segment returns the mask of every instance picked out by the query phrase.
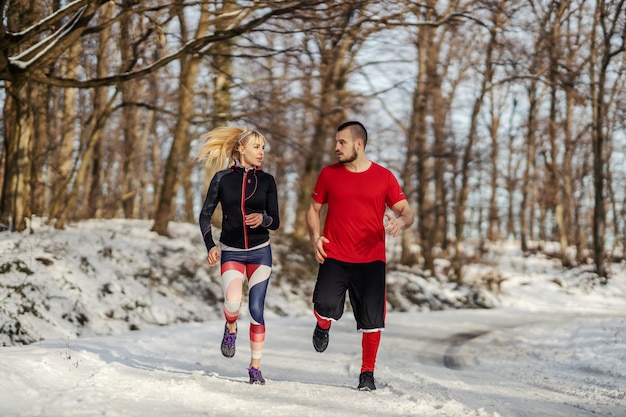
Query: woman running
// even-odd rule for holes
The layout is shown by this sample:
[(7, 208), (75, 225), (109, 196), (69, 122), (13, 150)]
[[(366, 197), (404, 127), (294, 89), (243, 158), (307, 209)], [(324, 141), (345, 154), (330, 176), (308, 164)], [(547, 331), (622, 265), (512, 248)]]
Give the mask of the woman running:
[[(196, 156), (197, 160), (204, 161), (208, 168), (217, 171), (210, 183), (204, 204), (199, 216), (199, 224), (208, 253), (207, 262), (211, 267), (220, 262), (224, 301), (223, 310), (226, 322), (221, 347), (222, 354), (229, 358), (234, 356), (237, 333), (237, 321), (242, 303), (244, 279), (247, 279), (250, 322), (249, 333), (251, 353), (249, 370), (250, 384), (266, 384), (259, 367), (265, 338), (264, 303), (272, 266), (272, 258), (269, 231), (279, 228), (279, 215), (275, 177), (259, 169), (264, 157), (264, 149), (267, 142), (264, 136), (256, 130), (249, 130), (243, 127), (225, 127), (210, 131), (201, 138), (203, 142)], [(219, 202), (222, 208), (222, 228), (218, 248), (212, 237), (211, 219)]]

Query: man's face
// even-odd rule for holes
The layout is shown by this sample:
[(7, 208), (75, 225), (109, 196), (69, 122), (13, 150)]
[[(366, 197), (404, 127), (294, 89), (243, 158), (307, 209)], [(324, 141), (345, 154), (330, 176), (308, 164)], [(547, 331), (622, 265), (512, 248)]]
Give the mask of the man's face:
[(357, 159), (356, 143), (351, 136), (349, 131), (350, 130), (346, 129), (336, 133), (336, 138), (335, 151), (339, 162), (343, 163), (343, 164), (352, 162)]

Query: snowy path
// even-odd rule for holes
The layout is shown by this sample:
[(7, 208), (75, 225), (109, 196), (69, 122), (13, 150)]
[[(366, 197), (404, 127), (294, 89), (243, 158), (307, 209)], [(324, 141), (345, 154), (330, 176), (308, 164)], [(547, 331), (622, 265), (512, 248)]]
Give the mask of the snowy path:
[[(596, 386), (592, 372), (585, 382), (577, 385), (576, 376), (580, 375), (579, 371), (550, 363), (551, 352), (528, 351), (529, 356), (546, 357), (535, 364), (526, 357), (524, 350), (511, 341), (534, 331), (548, 333), (564, 327), (563, 322), (574, 323), (574, 327), (596, 322), (598, 318), (576, 316), (570, 314), (558, 315), (505, 313), (501, 310), (491, 311), (458, 311), (436, 313), (437, 319), (432, 321), (422, 317), (418, 326), (408, 317), (392, 316), (385, 337), (386, 345), (393, 345), (393, 349), (382, 349), (389, 353), (382, 363), (393, 363), (393, 368), (406, 369), (415, 369), (412, 376), (403, 373), (398, 377), (421, 380), (418, 384), (406, 381), (405, 386), (424, 391), (435, 398), (450, 398), (470, 408), (501, 416), (546, 416), (555, 417), (624, 415), (624, 390), (619, 389), (626, 381), (624, 376), (605, 389)], [(403, 340), (402, 333), (410, 330), (416, 335), (413, 341)], [(607, 397), (614, 396), (616, 390), (618, 398), (610, 404), (606, 402)], [(510, 362), (502, 359), (510, 356), (514, 357)]]
[(329, 349), (321, 355), (311, 347), (312, 318), (273, 318), (267, 322), (268, 335), (262, 368), (268, 383), (264, 386), (250, 386), (246, 383), (249, 352), (246, 333), (240, 333), (237, 355), (232, 360), (221, 357), (218, 346), (223, 326), (222, 321), (160, 328), (111, 337), (45, 342), (29, 346), (4, 348), (0, 357), (0, 416), (65, 416), (298, 416), (515, 416), (622, 416), (625, 405), (626, 371), (612, 372), (594, 365), (583, 339), (599, 326), (610, 327), (610, 321), (591, 317), (567, 320), (568, 325), (556, 324), (559, 317), (497, 309), (493, 310), (390, 314), (380, 350), (376, 375), (379, 390), (369, 393), (355, 391), (360, 363), (360, 337), (354, 330), (354, 321), (349, 313), (332, 328)]

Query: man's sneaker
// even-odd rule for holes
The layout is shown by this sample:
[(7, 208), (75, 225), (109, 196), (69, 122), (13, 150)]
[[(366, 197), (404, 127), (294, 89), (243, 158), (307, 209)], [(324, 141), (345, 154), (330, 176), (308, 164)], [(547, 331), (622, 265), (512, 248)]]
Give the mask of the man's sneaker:
[(226, 324), (225, 326), (223, 338), (221, 344), (221, 351), (224, 356), (230, 358), (234, 356), (236, 351), (235, 344), (237, 335), (237, 331), (234, 333), (230, 333)]
[(260, 369), (254, 368), (255, 367), (252, 367), (248, 368), (248, 370), (250, 379), (249, 382), (251, 384), (265, 385), (265, 381), (261, 373)]
[(372, 371), (365, 371), (360, 374), (359, 379), (359, 384), (357, 389), (360, 391), (371, 391), (376, 390), (373, 373)]
[(321, 329), (317, 323), (314, 330), (312, 339), (314, 347), (317, 352), (324, 352), (328, 346), (329, 340), (329, 329)]

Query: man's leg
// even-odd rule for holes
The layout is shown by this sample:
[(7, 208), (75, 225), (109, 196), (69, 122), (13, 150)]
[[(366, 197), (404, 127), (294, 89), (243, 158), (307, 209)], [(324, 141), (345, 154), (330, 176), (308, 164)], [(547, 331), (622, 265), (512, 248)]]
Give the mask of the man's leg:
[(358, 390), (375, 390), (374, 377), (374, 372), (378, 350), (381, 338), (381, 332), (385, 326), (386, 303), (385, 286), (385, 263), (379, 261), (370, 263), (355, 265), (352, 271), (349, 290), (351, 302), (357, 323), (357, 330), (363, 332), (362, 339), (362, 362)]
[(380, 344), (381, 338), (381, 331), (377, 330), (372, 332), (362, 332), (362, 361), (361, 372), (369, 371), (374, 372), (378, 349)]
[(319, 315), (319, 314), (314, 308), (314, 314), (316, 318), (317, 322), (316, 326), (314, 330), (312, 339), (313, 345), (316, 351), (320, 353), (325, 351), (328, 345), (329, 341), (329, 332), (331, 324), (331, 320), (325, 318)]
[(329, 329), (333, 320), (337, 320), (342, 317), (345, 301), (345, 295), (347, 290), (348, 276), (346, 264), (332, 259), (326, 259), (324, 263), (320, 265), (319, 271), (313, 295), (314, 313), (317, 323), (313, 335), (313, 344), (316, 351), (321, 352), (326, 350), (329, 340)]
[(377, 330), (372, 332), (363, 332), (362, 337), (362, 362), (361, 371), (359, 377), (359, 384), (357, 389), (361, 391), (369, 391), (376, 390), (376, 387), (374, 377), (374, 371), (378, 348), (380, 343), (381, 335), (381, 331)]

